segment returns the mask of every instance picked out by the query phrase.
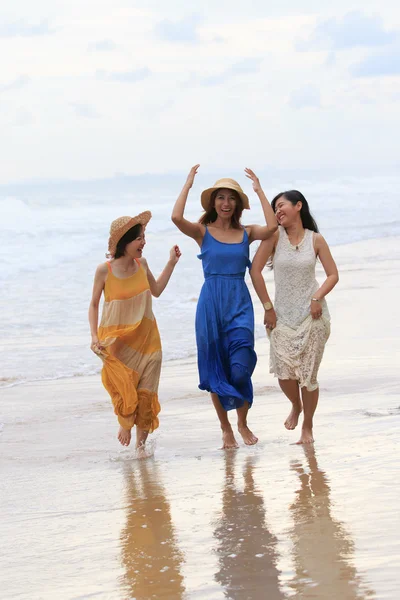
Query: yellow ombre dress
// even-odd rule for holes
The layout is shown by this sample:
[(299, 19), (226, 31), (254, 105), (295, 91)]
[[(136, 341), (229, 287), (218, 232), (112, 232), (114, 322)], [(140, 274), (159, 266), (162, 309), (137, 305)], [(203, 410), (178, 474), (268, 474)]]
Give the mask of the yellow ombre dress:
[(104, 291), (104, 303), (101, 321), (98, 331), (99, 343), (106, 348), (101, 355), (103, 361), (102, 380), (104, 386), (110, 394), (119, 423), (125, 429), (130, 429), (135, 425), (146, 431), (152, 432), (158, 427), (159, 421), (157, 416), (160, 411), (158, 392), (162, 358), (161, 341), (156, 321), (152, 311), (152, 297), (146, 271), (137, 259), (138, 269), (131, 277), (119, 278), (112, 273), (111, 263), (107, 262), (108, 270)]

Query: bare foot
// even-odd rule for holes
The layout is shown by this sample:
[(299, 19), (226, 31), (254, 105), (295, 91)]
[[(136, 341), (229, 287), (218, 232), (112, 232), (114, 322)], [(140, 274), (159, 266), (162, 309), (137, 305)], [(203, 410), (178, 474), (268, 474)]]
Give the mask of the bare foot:
[(136, 427), (136, 454), (137, 458), (144, 458), (147, 456), (145, 443), (149, 434), (149, 432), (142, 429), (138, 427)]
[(258, 438), (254, 435), (248, 427), (247, 425), (241, 425), (243, 426), (238, 426), (238, 430), (242, 437), (245, 444), (248, 445), (254, 445), (258, 442)]
[(131, 431), (125, 429), (121, 426), (118, 433), (118, 439), (123, 446), (129, 446), (131, 439)]
[(312, 429), (308, 429), (304, 428), (303, 427), (301, 436), (299, 440), (296, 444), (310, 444), (314, 442), (312, 431)]
[(234, 436), (233, 432), (231, 428), (227, 429), (223, 429), (222, 431), (222, 435), (223, 445), (221, 449), (228, 449), (237, 448), (239, 447)]
[(146, 458), (147, 456), (147, 451), (146, 447), (145, 442), (144, 442), (139, 445), (136, 445), (136, 457), (139, 459)]
[(142, 445), (143, 447), (145, 443), (149, 434), (149, 432), (142, 429), (138, 427), (136, 427), (136, 449), (139, 449)]
[(296, 402), (298, 403), (293, 403), (291, 411), (284, 424), (287, 429), (291, 430), (295, 429), (298, 423), (299, 415), (301, 414), (302, 410), (302, 406), (300, 401)]

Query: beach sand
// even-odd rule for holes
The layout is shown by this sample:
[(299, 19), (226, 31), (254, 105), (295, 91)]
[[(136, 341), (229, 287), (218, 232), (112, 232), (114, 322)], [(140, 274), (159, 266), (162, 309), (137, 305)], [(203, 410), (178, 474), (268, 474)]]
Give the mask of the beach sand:
[[(160, 428), (150, 439), (148, 459), (135, 460), (133, 448), (123, 449), (116, 440), (117, 422), (99, 376), (32, 383), (2, 390), (0, 446), (1, 455), (0, 596), (6, 600), (98, 600), (200, 599), (269, 600), (289, 598), (343, 600), (363, 599), (398, 600), (399, 543), (399, 487), (398, 464), (400, 429), (400, 400), (397, 381), (400, 361), (400, 328), (398, 318), (400, 269), (399, 238), (389, 238), (334, 248), (342, 279), (328, 299), (333, 329), (320, 372), (321, 395), (315, 422), (315, 444), (306, 448), (291, 444), (299, 438), (299, 431), (289, 432), (282, 426), (290, 407), (268, 370), (268, 340), (257, 340), (258, 363), (254, 377), (255, 399), (248, 423), (260, 439), (258, 445), (225, 452), (220, 450), (220, 432), (208, 396), (198, 390), (195, 359), (165, 363), (162, 375)], [(254, 299), (259, 324), (262, 318), (258, 300)], [(266, 274), (270, 291), (272, 273)]]

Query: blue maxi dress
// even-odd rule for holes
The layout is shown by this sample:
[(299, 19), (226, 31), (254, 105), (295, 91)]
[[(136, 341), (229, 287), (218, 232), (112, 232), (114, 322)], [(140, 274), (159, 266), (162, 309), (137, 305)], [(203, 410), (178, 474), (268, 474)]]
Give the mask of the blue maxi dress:
[(201, 248), (201, 252), (198, 256), (202, 261), (205, 280), (199, 298), (196, 314), (196, 336), (198, 353), (199, 389), (217, 394), (224, 409), (229, 410), (239, 408), (247, 401), (251, 407), (253, 400), (253, 391), (251, 379), (257, 360), (254, 348), (254, 315), (252, 301), (244, 279), (247, 267), (251, 267), (249, 256), (249, 241), (247, 233), (243, 228), (243, 240), (239, 243), (224, 243), (215, 239), (206, 228)]

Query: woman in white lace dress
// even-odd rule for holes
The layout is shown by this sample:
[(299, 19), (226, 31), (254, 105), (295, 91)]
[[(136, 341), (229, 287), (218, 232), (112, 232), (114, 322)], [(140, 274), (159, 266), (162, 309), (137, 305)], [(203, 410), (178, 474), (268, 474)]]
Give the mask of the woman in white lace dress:
[[(319, 391), (317, 376), (325, 345), (330, 333), (330, 317), (325, 298), (338, 281), (338, 271), (327, 244), (310, 213), (307, 201), (300, 192), (293, 190), (277, 195), (271, 204), (276, 214), (279, 227), (273, 237), (262, 242), (253, 260), (251, 275), (254, 287), (265, 309), (264, 321), (270, 340), (270, 371), (278, 377), (280, 387), (292, 404), (292, 409), (285, 423), (287, 429), (294, 429), (297, 425), (300, 413), (305, 411), (299, 444), (313, 442), (313, 417), (318, 403)], [(268, 258), (272, 258), (275, 282), (275, 306), (271, 304), (262, 273)], [(315, 276), (315, 268), (317, 257), (321, 262), (326, 274), (326, 279), (320, 287)]]

